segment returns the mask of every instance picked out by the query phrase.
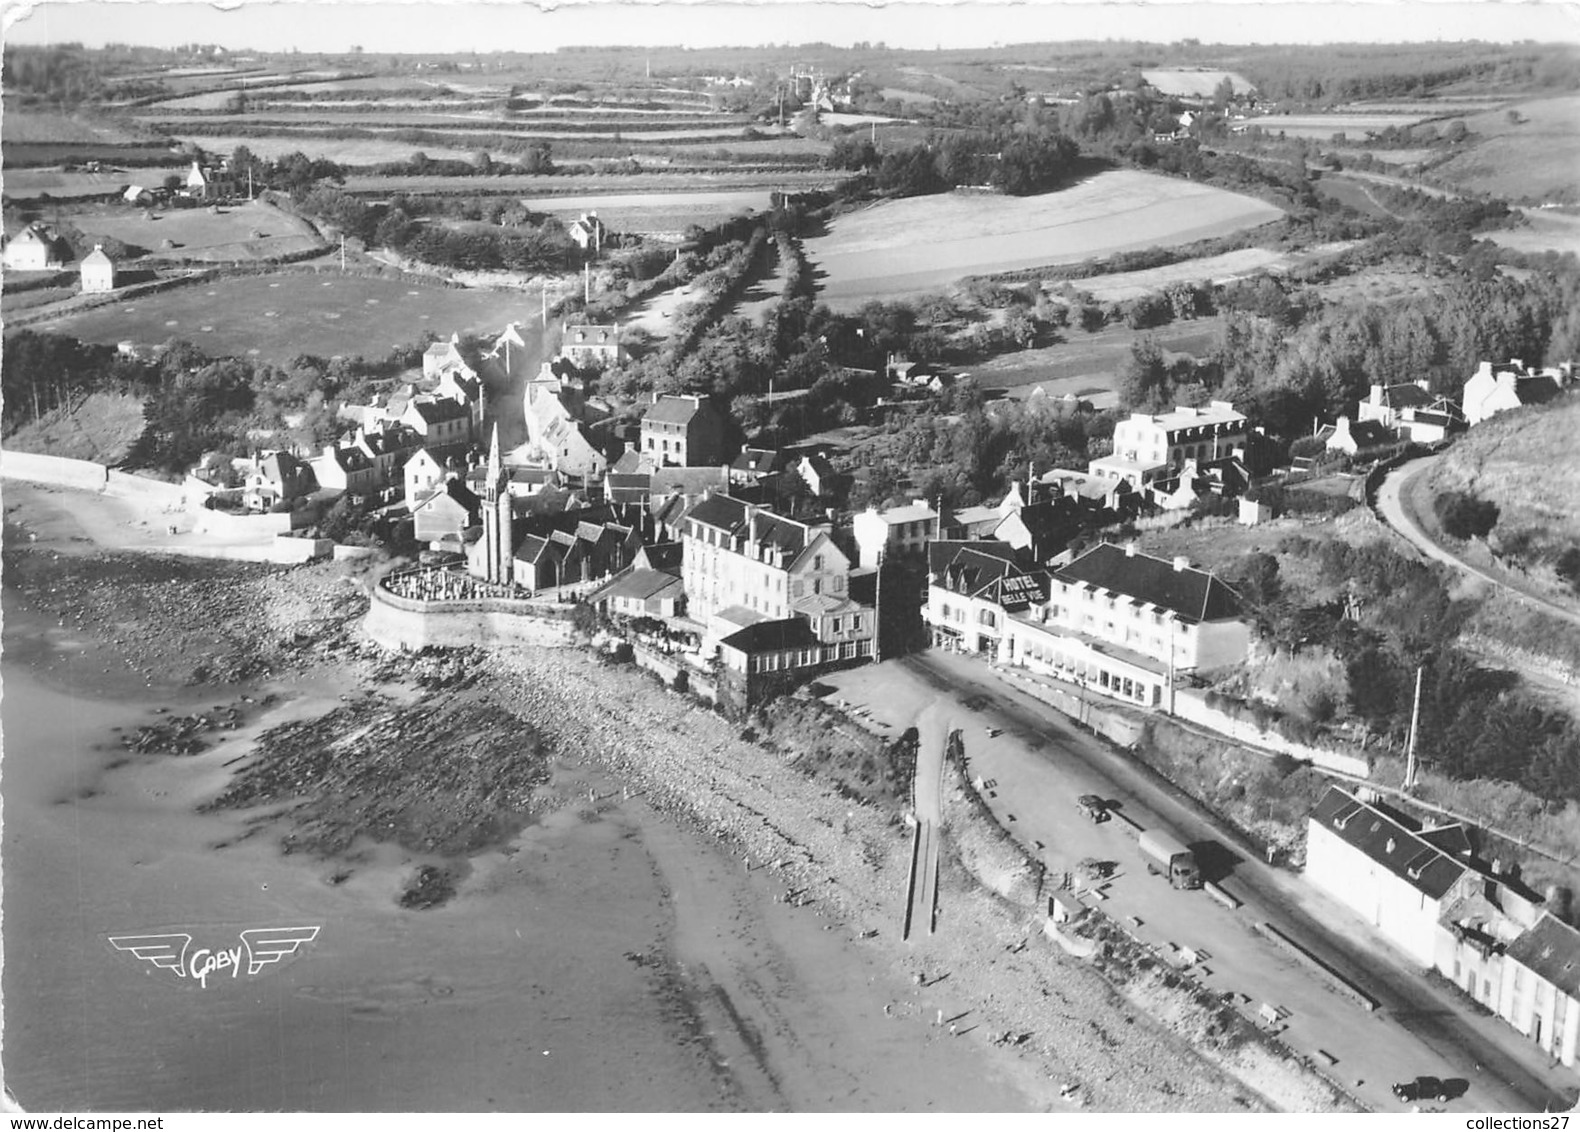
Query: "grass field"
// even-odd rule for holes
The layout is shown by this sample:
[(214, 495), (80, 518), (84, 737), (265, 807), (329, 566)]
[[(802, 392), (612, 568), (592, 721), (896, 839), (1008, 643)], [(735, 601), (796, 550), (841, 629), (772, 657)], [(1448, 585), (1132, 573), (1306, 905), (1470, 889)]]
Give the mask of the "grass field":
[(498, 332), (508, 321), (537, 319), (540, 303), (535, 294), (423, 287), (400, 281), (344, 275), (329, 269), (319, 275), (297, 272), (226, 279), (137, 298), (36, 325), (31, 329), (69, 334), (87, 341), (111, 344), (124, 340), (153, 345), (174, 338), (186, 338), (211, 355), (251, 356), (283, 364), (298, 354), (384, 356), (394, 347), (413, 344), (427, 331), (447, 338), (452, 332)]
[[(155, 213), (154, 220), (145, 219), (144, 210), (113, 206), (100, 207), (86, 214), (72, 216), (73, 222), (88, 236), (109, 236), (131, 245), (149, 249), (151, 259), (163, 257), (217, 261), (247, 261), (276, 257), (320, 246), (321, 242), (306, 223), (258, 200), (235, 206), (224, 206), (215, 214), (205, 208), (175, 209)], [(162, 248), (164, 240), (173, 241), (174, 248)]]
[[(268, 161), (298, 151), (313, 159), (328, 159), (344, 165), (371, 165), (409, 160), (418, 149), (434, 159), (451, 160), (471, 160), (478, 148), (419, 145), (393, 140), (356, 138), (338, 139), (283, 133), (263, 136), (206, 136), (190, 135), (183, 140), (193, 141), (208, 152), (227, 155), (239, 146), (245, 146), (257, 157)], [(500, 159), (509, 159), (509, 155), (494, 150), (490, 156)]]
[(807, 256), (820, 269), (822, 298), (835, 308), (851, 309), (872, 298), (888, 299), (934, 291), (964, 276), (1080, 261), (1128, 250), (1186, 244), (1267, 223), (1283, 215), (1278, 208), (1261, 200), (1190, 182), (1129, 170), (1106, 171), (1062, 191), (1020, 198), (981, 194), (951, 193), (886, 202), (834, 219), (828, 234), (806, 241)]
[(1131, 353), (1132, 344), (1144, 333), (1153, 338), (1164, 351), (1204, 358), (1218, 343), (1223, 321), (1217, 316), (1179, 322), (1141, 333), (1121, 325), (1109, 326), (1094, 334), (1069, 330), (1068, 341), (1047, 347), (1006, 353), (968, 368), (980, 386), (1006, 389), (1010, 397), (1023, 398), (1041, 384), (1047, 394), (1056, 397), (1072, 394), (1092, 401), (1099, 408), (1110, 407), (1116, 400), (1117, 375)]
[(1436, 168), (1433, 174), (1468, 190), (1487, 192), (1512, 200), (1537, 200), (1580, 201), (1580, 94), (1518, 103), (1513, 107), (1523, 118), (1519, 125), (1509, 122), (1506, 109), (1470, 116), (1464, 120), (1477, 142), (1471, 149)]
[(1256, 89), (1249, 81), (1235, 72), (1216, 70), (1172, 69), (1142, 70), (1143, 79), (1164, 94), (1181, 97), (1210, 98), (1225, 78), (1229, 79), (1237, 94)]
[(0, 140), (7, 144), (26, 143), (94, 143), (114, 145), (130, 145), (148, 142), (154, 136), (148, 131), (135, 129), (123, 122), (36, 109), (16, 110), (7, 105), (0, 126)]
[(174, 166), (138, 168), (120, 172), (66, 172), (59, 169), (30, 169), (6, 170), (4, 177), (5, 196), (12, 198), (29, 198), (47, 195), (56, 199), (97, 196), (120, 191), (132, 184), (152, 186), (161, 184), (168, 174), (185, 174), (187, 167)]
[(1435, 284), (1431, 278), (1409, 268), (1398, 269), (1382, 265), (1365, 268), (1352, 274), (1333, 279), (1320, 285), (1320, 291), (1324, 299), (1331, 302), (1351, 302), (1378, 303), (1408, 296), (1432, 294)]
[(612, 193), (557, 197), (530, 197), (522, 199), (525, 206), (533, 211), (548, 213), (564, 219), (575, 219), (585, 212), (596, 212), (604, 223), (618, 232), (653, 233), (679, 233), (692, 223), (708, 227), (732, 216), (749, 211), (766, 212), (770, 206), (770, 194), (765, 188), (706, 192), (648, 193)]
[(1357, 114), (1325, 113), (1297, 115), (1271, 115), (1245, 119), (1245, 125), (1258, 128), (1270, 135), (1282, 134), (1289, 137), (1327, 140), (1339, 133), (1359, 139), (1372, 132), (1380, 132), (1390, 127), (1403, 128), (1412, 126), (1433, 115), (1419, 113), (1399, 114), (1371, 113)]
[(1528, 225), (1519, 228), (1493, 230), (1483, 236), (1502, 246), (1525, 252), (1540, 252), (1549, 250), (1580, 254), (1580, 216), (1549, 210), (1523, 209)]
[(1283, 273), (1293, 267), (1345, 250), (1353, 245), (1348, 242), (1315, 247), (1302, 252), (1281, 252), (1258, 248), (1249, 248), (1151, 269), (1089, 277), (1071, 282), (1077, 289), (1086, 291), (1101, 301), (1122, 301), (1158, 291), (1173, 283), (1209, 280), (1214, 283), (1223, 283), (1262, 272)]

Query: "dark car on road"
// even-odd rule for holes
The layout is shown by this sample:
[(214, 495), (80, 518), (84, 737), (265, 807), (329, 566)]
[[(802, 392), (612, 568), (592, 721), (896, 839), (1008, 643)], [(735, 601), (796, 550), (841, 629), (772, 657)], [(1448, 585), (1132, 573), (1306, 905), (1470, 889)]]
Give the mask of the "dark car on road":
[(1412, 1081), (1395, 1083), (1392, 1087), (1393, 1093), (1403, 1103), (1413, 1103), (1425, 1100), (1433, 1100), (1444, 1103), (1450, 1099), (1450, 1093), (1444, 1082), (1436, 1077), (1426, 1076), (1419, 1076)]
[(1101, 797), (1090, 794), (1079, 796), (1077, 802), (1078, 808), (1082, 814), (1095, 823), (1100, 823), (1108, 820), (1111, 816), (1106, 803)]

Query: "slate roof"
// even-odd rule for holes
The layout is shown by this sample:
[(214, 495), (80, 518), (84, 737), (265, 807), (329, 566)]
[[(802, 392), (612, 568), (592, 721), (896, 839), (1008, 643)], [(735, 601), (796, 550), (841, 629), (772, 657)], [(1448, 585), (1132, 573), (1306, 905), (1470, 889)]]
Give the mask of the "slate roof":
[(932, 540), (927, 544), (929, 574), (941, 575), (944, 570), (963, 549), (970, 548), (982, 554), (1000, 558), (1007, 562), (1014, 562), (1014, 549), (1006, 542), (995, 540)]
[(643, 418), (643, 422), (681, 424), (687, 424), (701, 411), (705, 402), (700, 398), (665, 395), (649, 409)]
[(1239, 612), (1239, 600), (1232, 590), (1215, 576), (1191, 567), (1176, 570), (1172, 562), (1139, 552), (1130, 555), (1125, 548), (1104, 542), (1055, 572), (1055, 578), (1065, 582), (1090, 584), (1173, 612), (1182, 618), (1193, 621), (1211, 621), (1235, 618)]
[(879, 517), (891, 526), (906, 523), (921, 521), (931, 521), (938, 518), (937, 512), (923, 502), (891, 508), (879, 513)]
[(683, 591), (682, 581), (674, 575), (651, 569), (633, 568), (620, 574), (594, 596), (600, 601), (615, 598), (643, 601), (679, 596)]
[(743, 448), (730, 467), (733, 471), (765, 475), (777, 472), (783, 466), (784, 460), (783, 453), (776, 449), (747, 448)]
[(647, 544), (639, 553), (650, 569), (666, 572), (679, 573), (683, 562), (683, 544), (677, 542)]
[(651, 474), (651, 492), (657, 495), (674, 493), (693, 497), (702, 495), (710, 488), (718, 492), (725, 492), (729, 486), (727, 469), (713, 466), (700, 466), (684, 467), (673, 466), (654, 468)]
[(822, 647), (805, 620), (798, 618), (781, 620), (765, 621), (741, 629), (722, 640), (720, 645), (751, 655), (758, 653), (792, 649)]
[(957, 593), (974, 596), (982, 593), (1004, 578), (1022, 573), (1012, 561), (967, 545), (962, 548), (948, 561), (937, 584)]
[(1425, 841), (1413, 831), (1375, 807), (1362, 802), (1337, 787), (1330, 787), (1312, 811), (1309, 820), (1328, 829), (1354, 849), (1381, 865), (1432, 900), (1441, 899), (1466, 871), (1466, 867)]
[(413, 400), (411, 405), (425, 423), (431, 425), (436, 423), (470, 417), (470, 407), (452, 398), (440, 398), (433, 400)]
[(1565, 924), (1550, 913), (1544, 913), (1533, 927), (1522, 933), (1508, 948), (1507, 957), (1522, 964), (1572, 998), (1580, 998), (1580, 932)]

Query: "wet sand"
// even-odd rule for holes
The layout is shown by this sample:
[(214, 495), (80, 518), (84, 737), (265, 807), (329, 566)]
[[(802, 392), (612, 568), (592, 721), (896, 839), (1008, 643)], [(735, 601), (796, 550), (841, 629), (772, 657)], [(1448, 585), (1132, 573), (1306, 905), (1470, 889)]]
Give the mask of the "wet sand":
[[(437, 910), (403, 911), (396, 898), (423, 856), (372, 845), (356, 866), (280, 854), (277, 826), (251, 827), (248, 814), (199, 815), (194, 809), (230, 781), (229, 762), (266, 726), (330, 709), (345, 686), (314, 671), (248, 689), (283, 699), (212, 749), (193, 757), (123, 756), (110, 729), (151, 722), (154, 706), (201, 708), (234, 699), (237, 687), (191, 689), (150, 702), (122, 672), (103, 673), (97, 645), (7, 601), (3, 663), (6, 1085), (28, 1109), (147, 1110), (982, 1110), (1042, 1107), (1001, 1072), (987, 1051), (947, 1040), (930, 1022), (937, 1008), (879, 953), (812, 909), (782, 903), (783, 880), (770, 870), (746, 871), (708, 837), (631, 798), (603, 771), (561, 756), (550, 784), (566, 802), (500, 850), (475, 858), (456, 898)], [(243, 928), (318, 924), (320, 936), (293, 960), (261, 974), (198, 987), (110, 947), (108, 935), (184, 930), (214, 948)]]

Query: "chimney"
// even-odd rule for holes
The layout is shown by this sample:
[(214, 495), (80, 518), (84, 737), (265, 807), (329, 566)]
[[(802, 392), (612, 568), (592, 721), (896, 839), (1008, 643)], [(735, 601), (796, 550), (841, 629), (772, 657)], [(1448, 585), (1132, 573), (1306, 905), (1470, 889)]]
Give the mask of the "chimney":
[(1373, 406), (1381, 406), (1383, 402), (1384, 388), (1381, 384), (1372, 384), (1370, 387), (1370, 396), (1369, 403)]
[(1188, 558), (1184, 556), (1175, 556), (1173, 559), (1173, 568), (1176, 572), (1180, 572), (1189, 568), (1190, 564)]
[(1125, 545), (1125, 550), (1126, 556), (1132, 558), (1135, 556), (1137, 547), (1135, 541), (1132, 540)]
[(1487, 361), (1480, 362), (1476, 376), (1483, 377), (1492, 375), (1492, 364)]

